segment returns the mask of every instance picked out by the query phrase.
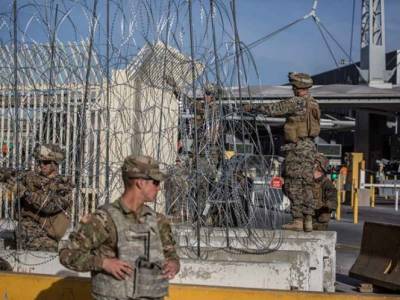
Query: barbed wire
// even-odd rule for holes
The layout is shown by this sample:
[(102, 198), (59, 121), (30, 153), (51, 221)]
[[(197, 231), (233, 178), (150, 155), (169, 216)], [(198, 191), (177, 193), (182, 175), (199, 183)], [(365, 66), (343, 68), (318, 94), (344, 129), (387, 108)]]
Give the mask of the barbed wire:
[[(3, 6), (0, 15), (0, 141), (8, 146), (9, 151), (1, 160), (1, 165), (20, 169), (30, 169), (35, 165), (32, 153), (35, 144), (49, 142), (59, 144), (67, 153), (65, 162), (60, 166), (60, 173), (71, 177), (76, 184), (73, 213), (76, 223), (80, 216), (117, 197), (121, 191), (120, 166), (125, 156), (132, 154), (147, 154), (159, 159), (169, 175), (157, 203), (157, 209), (166, 213), (175, 223), (192, 229), (214, 227), (241, 229), (232, 231), (223, 237), (228, 241), (223, 248), (228, 251), (260, 253), (271, 251), (279, 247), (280, 232), (260, 232), (254, 228), (278, 229), (283, 222), (282, 195), (279, 191), (270, 189), (268, 183), (272, 176), (279, 175), (278, 159), (274, 154), (274, 144), (269, 126), (251, 118), (243, 118), (242, 99), (234, 94), (234, 88), (247, 89), (249, 74), (259, 74), (250, 51), (239, 51), (234, 61), (226, 59), (239, 50), (234, 46), (240, 43), (242, 50), (246, 47), (238, 38), (234, 28), (234, 11), (228, 1), (192, 0), (193, 14), (189, 21), (188, 0), (160, 0), (108, 1), (84, 1), (76, 0), (34, 1), (17, 1), (18, 22), (13, 22), (13, 0)], [(211, 235), (204, 230), (195, 240), (210, 246)], [(215, 88), (211, 101), (206, 91), (211, 85)], [(237, 246), (229, 244), (233, 234)], [(15, 96), (22, 101), (16, 108)], [(196, 244), (188, 240), (188, 249)], [(188, 31), (190, 21), (193, 26), (193, 32)], [(16, 27), (18, 37), (12, 34)]]

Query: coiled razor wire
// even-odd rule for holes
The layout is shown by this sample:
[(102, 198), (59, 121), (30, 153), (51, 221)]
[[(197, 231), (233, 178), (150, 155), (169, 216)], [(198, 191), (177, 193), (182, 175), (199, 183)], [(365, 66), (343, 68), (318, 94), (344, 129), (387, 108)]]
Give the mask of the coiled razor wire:
[[(234, 1), (184, 0), (81, 1), (77, 0), (18, 1), (8, 0), (1, 4), (0, 19), (0, 141), (6, 150), (1, 158), (0, 165), (21, 170), (35, 168), (32, 152), (36, 143), (56, 143), (66, 150), (66, 160), (60, 165), (60, 173), (71, 177), (75, 185), (72, 214), (76, 227), (80, 216), (92, 212), (100, 205), (116, 199), (122, 190), (120, 167), (125, 156), (132, 154), (148, 154), (161, 161), (168, 175), (155, 209), (163, 212), (176, 224), (181, 244), (198, 256), (201, 243), (204, 258), (215, 241), (221, 241), (218, 248), (235, 253), (263, 253), (280, 248), (281, 232), (260, 229), (278, 229), (283, 221), (281, 192), (267, 187), (272, 175), (279, 175), (278, 157), (274, 155), (272, 135), (269, 126), (242, 112), (243, 101), (242, 92), (251, 97), (248, 81), (249, 74), (258, 74), (253, 57), (239, 38), (235, 18)], [(3, 192), (1, 206), (2, 217), (14, 218), (9, 212), (13, 206)], [(214, 87), (215, 97), (213, 104), (208, 104), (204, 95), (211, 83)], [(196, 111), (199, 103), (205, 111)], [(227, 59), (234, 54), (235, 60)]]

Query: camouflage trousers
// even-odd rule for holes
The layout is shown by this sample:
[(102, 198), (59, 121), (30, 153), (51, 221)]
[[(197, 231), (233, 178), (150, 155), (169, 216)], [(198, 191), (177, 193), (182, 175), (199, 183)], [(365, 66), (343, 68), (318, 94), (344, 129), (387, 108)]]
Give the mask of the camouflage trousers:
[(20, 234), (21, 244), (23, 249), (35, 251), (46, 251), (57, 252), (58, 248), (58, 242), (47, 235), (46, 231), (42, 228), (40, 224), (31, 219), (26, 217), (22, 217), (20, 221), (21, 230)]
[(315, 157), (317, 153), (316, 147), (314, 143), (311, 139), (306, 138), (296, 143), (285, 144), (281, 149), (285, 156), (284, 171), (284, 177), (297, 178), (301, 178), (311, 184), (314, 183), (313, 173), (315, 162)]
[(306, 215), (313, 215), (316, 205), (316, 201), (313, 194), (314, 185), (313, 170), (314, 170), (315, 156), (317, 152), (314, 142), (311, 139), (308, 138), (301, 140), (295, 144), (293, 143), (283, 146), (283, 150), (285, 154), (284, 185), (283, 191), (290, 200), (292, 207), (292, 214), (294, 218), (301, 218)]
[(308, 183), (301, 179), (285, 178), (284, 185), (284, 193), (289, 199), (291, 203), (291, 211), (293, 218), (302, 218), (306, 215), (314, 215), (315, 207), (315, 200), (313, 194), (312, 185), (308, 184)]

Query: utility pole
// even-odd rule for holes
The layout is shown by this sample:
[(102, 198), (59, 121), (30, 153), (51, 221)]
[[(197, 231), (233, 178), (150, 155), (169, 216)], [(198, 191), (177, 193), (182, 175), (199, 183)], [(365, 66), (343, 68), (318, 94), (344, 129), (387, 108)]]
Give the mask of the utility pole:
[(383, 88), (392, 88), (391, 84), (387, 82), (391, 72), (386, 70), (385, 26), (385, 19), (384, 0), (362, 0), (361, 32), (360, 75), (363, 81), (365, 81), (369, 86)]

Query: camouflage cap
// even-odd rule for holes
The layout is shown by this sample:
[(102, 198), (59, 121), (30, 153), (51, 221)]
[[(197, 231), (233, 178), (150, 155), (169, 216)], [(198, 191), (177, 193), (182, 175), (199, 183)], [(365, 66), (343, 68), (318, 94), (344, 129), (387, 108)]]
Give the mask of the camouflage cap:
[(322, 153), (317, 153), (315, 157), (315, 160), (317, 165), (322, 171), (326, 173), (328, 171), (329, 161)]
[(289, 80), (290, 84), (298, 88), (311, 88), (313, 84), (313, 81), (309, 74), (304, 73), (290, 72), (288, 75)]
[(65, 156), (64, 152), (58, 145), (54, 144), (47, 144), (39, 145), (39, 144), (35, 146), (35, 147), (33, 155), (34, 156), (36, 160), (48, 160), (53, 161), (58, 163), (64, 160)]
[(129, 178), (134, 179), (134, 178), (153, 179), (159, 181), (165, 180), (166, 175), (161, 171), (159, 166), (159, 162), (155, 160), (149, 156), (141, 156), (131, 155), (126, 157), (123, 164), (121, 168), (122, 172), (122, 176), (125, 178)]

